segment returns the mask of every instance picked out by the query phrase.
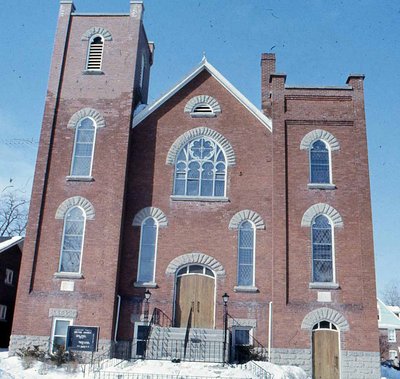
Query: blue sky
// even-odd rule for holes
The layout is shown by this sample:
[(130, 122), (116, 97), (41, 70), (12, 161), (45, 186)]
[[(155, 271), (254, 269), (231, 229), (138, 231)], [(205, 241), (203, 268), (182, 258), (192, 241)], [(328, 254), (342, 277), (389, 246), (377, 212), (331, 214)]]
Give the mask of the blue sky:
[[(201, 59), (204, 50), (209, 61), (246, 96), (256, 105), (260, 107), (260, 53), (273, 51), (277, 56), (277, 71), (286, 73), (288, 85), (344, 85), (349, 73), (362, 73), (366, 74), (365, 91), (377, 277), (379, 290), (391, 280), (399, 280), (400, 255), (399, 251), (400, 175), (399, 164), (400, 120), (400, 2), (363, 0), (298, 0), (145, 0), (145, 25), (149, 39), (156, 42), (155, 62), (152, 68), (150, 101), (157, 98), (190, 71)], [(59, 5), (57, 0), (18, 0), (1, 3), (0, 20), (0, 192), (13, 177), (14, 187), (21, 187), (30, 193), (42, 116), (51, 55)], [(78, 12), (128, 12), (129, 0), (74, 0)]]

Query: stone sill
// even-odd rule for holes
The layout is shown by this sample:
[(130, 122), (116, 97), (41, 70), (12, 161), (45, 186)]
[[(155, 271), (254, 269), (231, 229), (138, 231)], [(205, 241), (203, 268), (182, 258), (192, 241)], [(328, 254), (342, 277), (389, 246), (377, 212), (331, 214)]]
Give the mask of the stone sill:
[(157, 288), (158, 286), (156, 282), (134, 282), (134, 287), (137, 288)]
[(310, 183), (307, 185), (309, 189), (318, 189), (329, 190), (333, 190), (337, 188), (334, 184), (328, 183)]
[(335, 290), (340, 288), (340, 287), (338, 283), (328, 282), (313, 282), (309, 283), (309, 288), (312, 289), (330, 289)]
[(217, 197), (189, 196), (171, 195), (170, 198), (174, 201), (187, 201), (206, 202), (228, 202), (230, 198), (224, 197)]
[(53, 276), (58, 279), (84, 279), (84, 277), (82, 273), (77, 273), (59, 272), (55, 272)]
[(67, 176), (66, 179), (68, 181), (75, 181), (90, 182), (94, 181), (94, 178), (91, 176)]
[(213, 113), (203, 112), (205, 113), (200, 112), (194, 113), (193, 112), (189, 115), (193, 118), (212, 118), (217, 117), (217, 114)]
[(234, 288), (234, 292), (251, 293), (255, 293), (259, 292), (259, 289), (257, 287), (253, 286), (235, 286)]
[(100, 70), (85, 70), (81, 73), (84, 75), (104, 75), (104, 72)]

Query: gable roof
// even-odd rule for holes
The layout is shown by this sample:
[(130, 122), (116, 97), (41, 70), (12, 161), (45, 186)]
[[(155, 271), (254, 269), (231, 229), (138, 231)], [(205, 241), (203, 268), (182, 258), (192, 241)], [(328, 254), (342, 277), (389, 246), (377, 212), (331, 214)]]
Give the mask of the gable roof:
[(133, 127), (137, 126), (140, 123), (169, 99), (194, 78), (205, 70), (221, 84), (226, 89), (244, 106), (269, 130), (272, 131), (272, 120), (265, 115), (225, 78), (216, 68), (209, 63), (205, 57), (204, 57), (198, 66), (194, 68), (191, 73), (178, 83), (165, 94), (151, 104), (147, 106), (133, 118)]
[[(0, 242), (0, 253), (1, 253), (7, 250), (17, 244), (19, 244), (23, 243), (24, 239), (24, 237), (20, 236), (14, 236), (16, 237), (12, 237), (2, 242)], [(21, 245), (20, 248), (21, 250)]]
[(380, 299), (376, 299), (378, 300), (379, 316), (378, 327), (381, 329), (389, 329), (387, 328), (396, 329), (400, 329), (400, 318), (398, 318)]

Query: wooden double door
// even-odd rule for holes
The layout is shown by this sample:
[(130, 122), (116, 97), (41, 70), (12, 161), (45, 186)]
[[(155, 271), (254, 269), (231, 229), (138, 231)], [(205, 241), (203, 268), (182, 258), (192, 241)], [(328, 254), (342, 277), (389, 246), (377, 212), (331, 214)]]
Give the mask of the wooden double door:
[(214, 322), (215, 290), (215, 279), (209, 276), (198, 274), (189, 274), (177, 278), (176, 289), (175, 314), (175, 326), (180, 327), (187, 327), (189, 322), (191, 327), (204, 328), (214, 328)]
[(313, 379), (340, 379), (339, 354), (339, 336), (336, 330), (321, 329), (313, 331)]

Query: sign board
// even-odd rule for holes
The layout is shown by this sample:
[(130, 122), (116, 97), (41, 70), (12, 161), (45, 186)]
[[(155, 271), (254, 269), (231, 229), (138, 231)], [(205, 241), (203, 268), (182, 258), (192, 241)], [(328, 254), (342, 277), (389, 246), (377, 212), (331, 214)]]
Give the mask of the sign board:
[(67, 334), (67, 350), (78, 351), (93, 352), (97, 351), (98, 347), (99, 331), (99, 327), (83, 326), (69, 326)]

